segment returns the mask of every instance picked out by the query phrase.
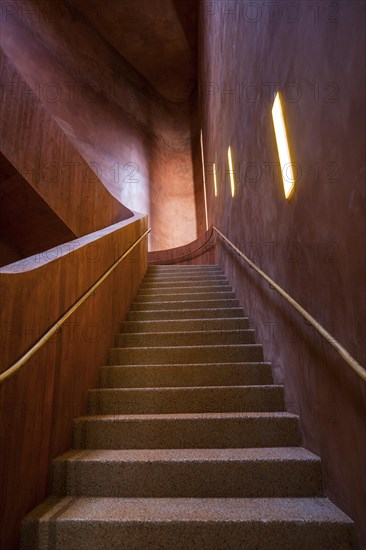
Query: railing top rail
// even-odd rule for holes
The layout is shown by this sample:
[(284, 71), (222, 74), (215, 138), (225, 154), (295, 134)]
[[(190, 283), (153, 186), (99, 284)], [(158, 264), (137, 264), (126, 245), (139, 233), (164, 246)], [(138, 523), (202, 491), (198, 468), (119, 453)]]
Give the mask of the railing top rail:
[(323, 337), (339, 354), (352, 369), (366, 382), (366, 369), (361, 365), (351, 355), (328, 331), (295, 300), (275, 282), (242, 252), (219, 230), (214, 225), (213, 228), (220, 236), (228, 244), (258, 273), (281, 295), (305, 318), (308, 323), (314, 327)]
[[(211, 226), (210, 234), (204, 243), (203, 243), (197, 248), (184, 254), (171, 258), (167, 258), (159, 260), (153, 260), (151, 261), (151, 265), (158, 265), (167, 263), (168, 264), (174, 262), (174, 264), (177, 263), (191, 259), (192, 259), (193, 255), (203, 249), (210, 241), (212, 237), (214, 228), (212, 227)], [(185, 246), (187, 245), (183, 245), (183, 247)]]
[(55, 334), (60, 330), (60, 328), (65, 322), (95, 291), (115, 269), (150, 232), (152, 230), (149, 228), (134, 242), (92, 286), (88, 291), (84, 293), (78, 301), (66, 311), (66, 312), (25, 354), (6, 370), (0, 374), (0, 385), (26, 364), (33, 355)]

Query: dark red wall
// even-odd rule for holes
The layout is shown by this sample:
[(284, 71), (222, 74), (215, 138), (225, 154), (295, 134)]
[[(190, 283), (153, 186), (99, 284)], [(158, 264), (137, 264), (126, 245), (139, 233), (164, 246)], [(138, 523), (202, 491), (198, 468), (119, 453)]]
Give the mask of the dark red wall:
[[(229, 2), (203, 2), (200, 23), (200, 81), (203, 131), (206, 163), (218, 163), (219, 195), (214, 198), (212, 174), (208, 176), (209, 222), (215, 225), (317, 319), (362, 364), (366, 363), (365, 336), (365, 236), (366, 232), (365, 201), (365, 3), (357, 1), (311, 2), (305, 0), (293, 3), (233, 2), (228, 12)], [(285, 382), (287, 409), (300, 414), (305, 446), (321, 456), (328, 495), (356, 521), (362, 542), (366, 549), (366, 385), (329, 346), (266, 284), (221, 242), (218, 246), (218, 258), (257, 329), (268, 360), (272, 360), (275, 382)], [(278, 162), (271, 114), (274, 92), (281, 89), (293, 158), (301, 172), (293, 200), (285, 201), (279, 167), (271, 164)], [(227, 149), (231, 144), (237, 183), (237, 195), (231, 198), (228, 174)]]
[[(81, 155), (18, 72), (10, 58), (6, 56), (0, 47), (0, 186), (2, 197), (0, 209), (3, 221), (0, 231), (1, 236), (10, 240), (16, 248), (24, 251), (28, 255), (105, 227), (132, 216), (132, 212), (124, 206), (106, 189), (89, 164)], [(37, 216), (37, 211), (40, 218), (37, 222), (39, 230), (35, 232), (35, 222), (31, 232), (27, 234), (27, 224)], [(53, 232), (56, 236), (52, 243), (49, 238)], [(43, 234), (41, 242), (37, 244), (38, 237)], [(28, 244), (23, 238), (29, 239)]]
[[(198, 8), (190, 3), (178, 13), (191, 31), (186, 35), (171, 0), (152, 4), (147, 0), (135, 1), (136, 11), (124, 0), (115, 0), (108, 9), (102, 0), (76, 0), (72, 2), (41, 0), (29, 0), (26, 10), (22, 2), (11, 3), (1, 0), (1, 47), (22, 80), (15, 91), (21, 90), (28, 102), (32, 98), (39, 103), (38, 109), (45, 109), (60, 131), (86, 163), (90, 164), (99, 179), (115, 199), (130, 209), (149, 214), (152, 229), (150, 240), (150, 249), (168, 248), (189, 242), (204, 230), (199, 212), (202, 207), (202, 179), (195, 180), (195, 151), (192, 155), (192, 143), (197, 143), (195, 81), (195, 45), (190, 43), (195, 33), (195, 14)], [(138, 22), (147, 23), (152, 16), (155, 22), (154, 32), (144, 33)], [(13, 102), (11, 117), (19, 120), (21, 116)], [(3, 79), (7, 101), (12, 92)], [(52, 153), (48, 162), (58, 162), (57, 154)], [(172, 63), (180, 68), (172, 72)], [(155, 63), (148, 62), (152, 56)]]

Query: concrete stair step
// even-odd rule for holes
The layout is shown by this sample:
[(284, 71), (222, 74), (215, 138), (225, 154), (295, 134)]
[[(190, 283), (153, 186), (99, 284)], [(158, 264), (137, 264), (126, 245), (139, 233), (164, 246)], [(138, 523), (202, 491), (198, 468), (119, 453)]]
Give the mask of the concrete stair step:
[(117, 347), (133, 347), (180, 346), (234, 344), (250, 344), (255, 343), (255, 331), (251, 329), (246, 329), (242, 330), (219, 330), (211, 331), (203, 330), (199, 331), (171, 332), (125, 333), (117, 335), (115, 339), (115, 343)]
[(121, 332), (129, 333), (166, 332), (204, 331), (227, 330), (244, 330), (249, 328), (249, 319), (246, 317), (236, 317), (238, 318), (186, 319), (175, 320), (137, 321), (127, 321), (121, 324)]
[(201, 413), (178, 414), (112, 415), (85, 416), (74, 420), (74, 449), (136, 449), (215, 448), (294, 447), (300, 444), (298, 417), (286, 412), (267, 412)]
[(212, 307), (208, 309), (189, 309), (167, 310), (152, 310), (148, 311), (138, 310), (130, 311), (127, 315), (127, 321), (167, 320), (178, 320), (182, 319), (187, 320), (192, 319), (231, 318), (244, 317), (244, 312), (241, 307), (219, 308)]
[(141, 365), (146, 364), (167, 364), (208, 363), (218, 362), (222, 363), (263, 361), (263, 350), (262, 345), (256, 344), (239, 344), (235, 345), (214, 345), (198, 346), (146, 347), (112, 348), (109, 352), (109, 365), (137, 364)]
[(141, 287), (138, 294), (137, 298), (144, 296), (150, 296), (170, 294), (178, 295), (185, 294), (189, 294), (191, 295), (199, 293), (214, 292), (232, 292), (232, 288), (231, 285), (216, 285), (194, 286), (178, 286), (174, 287), (168, 286), (159, 286), (152, 288)]
[(149, 265), (146, 274), (155, 273), (187, 273), (200, 272), (201, 273), (219, 272), (223, 274), (222, 268), (217, 265), (189, 265), (185, 266), (173, 265)]
[(180, 387), (97, 389), (89, 391), (88, 413), (92, 415), (133, 414), (161, 414), (211, 412), (247, 412), (252, 411), (261, 412), (284, 411), (284, 397), (283, 386), (278, 386), (273, 385), (236, 386)]
[(272, 383), (271, 363), (243, 363), (223, 364), (213, 363), (185, 365), (143, 365), (105, 366), (100, 369), (101, 386), (106, 388), (165, 387), (190, 387), (238, 385), (264, 385)]
[(22, 527), (22, 548), (36, 548), (40, 550), (112, 550), (174, 549), (179, 550), (225, 550), (229, 549), (262, 550), (351, 550), (355, 549), (354, 530), (351, 520), (326, 498), (223, 498), (214, 499), (206, 498), (166, 498), (156, 499), (50, 497), (27, 516)]
[(263, 347), (255, 343), (255, 334), (222, 270), (217, 266), (158, 266), (149, 266), (139, 292), (109, 356), (110, 365), (100, 369), (101, 388), (89, 391), (88, 416), (77, 418), (73, 424), (73, 449), (53, 462), (52, 477), (54, 495), (27, 516), (22, 527), (21, 550), (164, 550), (279, 550), (356, 550), (354, 526), (351, 520), (324, 497), (320, 459), (300, 446), (299, 417), (284, 410), (284, 388), (273, 383), (270, 363), (263, 362)]
[(158, 284), (166, 283), (183, 282), (187, 281), (196, 282), (205, 282), (205, 284), (210, 284), (215, 283), (221, 281), (226, 283), (224, 284), (228, 284), (226, 276), (220, 273), (203, 274), (195, 273), (190, 274), (188, 273), (183, 273), (179, 274), (146, 274), (143, 280), (143, 284), (152, 283), (160, 283)]
[(155, 302), (178, 301), (205, 300), (235, 299), (235, 294), (231, 291), (222, 291), (210, 292), (206, 290), (202, 292), (189, 292), (176, 294), (175, 290), (172, 294), (162, 293), (164, 294), (155, 293), (146, 295), (140, 293), (136, 298), (135, 303), (146, 302)]
[(225, 287), (229, 285), (229, 284), (226, 278), (222, 278), (211, 281), (206, 279), (193, 280), (189, 278), (183, 280), (173, 281), (169, 280), (159, 281), (160, 280), (151, 281), (144, 279), (140, 287), (140, 291), (145, 289), (148, 290), (161, 288), (162, 289), (187, 287), (185, 288), (203, 288), (215, 286), (216, 287)]
[(201, 309), (224, 308), (239, 307), (241, 303), (236, 299), (206, 299), (196, 300), (191, 298), (186, 300), (176, 301), (142, 302), (134, 302), (131, 306), (131, 311), (140, 310), (138, 311), (168, 310), (191, 309)]
[(71, 451), (56, 459), (53, 464), (53, 494), (60, 495), (99, 497), (194, 497), (226, 498), (235, 497), (306, 497), (323, 496), (322, 476), (319, 457), (301, 447), (287, 448), (229, 449), (119, 450)]

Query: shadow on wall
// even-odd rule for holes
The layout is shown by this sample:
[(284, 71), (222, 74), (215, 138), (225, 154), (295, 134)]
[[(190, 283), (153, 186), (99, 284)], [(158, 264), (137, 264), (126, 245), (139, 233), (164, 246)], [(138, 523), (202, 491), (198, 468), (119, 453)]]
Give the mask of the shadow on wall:
[[(50, 115), (96, 176), (116, 199), (134, 211), (147, 212), (153, 220), (152, 248), (172, 247), (194, 239), (196, 235), (195, 195), (193, 178), (190, 129), (191, 117), (197, 116), (191, 105), (192, 75), (186, 78), (192, 63), (192, 48), (188, 43), (170, 0), (166, 2), (170, 16), (181, 33), (179, 41), (163, 54), (170, 55), (170, 63), (182, 69), (180, 85), (185, 94), (181, 103), (174, 103), (167, 91), (167, 99), (155, 91), (137, 60), (146, 63), (138, 49), (133, 50), (133, 41), (124, 43), (125, 32), (121, 32), (130, 18), (124, 19), (120, 12), (114, 23), (101, 1), (90, 2), (52, 3), (42, 0), (31, 0), (30, 4), (34, 9), (35, 17), (23, 17), (21, 12), (13, 14), (6, 11), (2, 26), (2, 49), (29, 88), (28, 98), (32, 96)], [(47, 163), (59, 163), (60, 159), (49, 143)], [(152, 4), (141, 1), (137, 7), (151, 12)], [(157, 21), (159, 33), (164, 33), (164, 14)], [(159, 74), (160, 82), (164, 82), (163, 56)], [(153, 45), (156, 49), (164, 35), (158, 34)], [(165, 84), (174, 92), (173, 80), (165, 79)], [(107, 31), (118, 23), (118, 35)], [(119, 36), (120, 41), (117, 50), (113, 42)], [(102, 17), (96, 21), (95, 16), (99, 9)], [(176, 229), (167, 233), (167, 226)], [(12, 110), (16, 113), (17, 107), (13, 103)], [(139, 11), (132, 18), (143, 15)], [(177, 63), (182, 56), (184, 63)], [(127, 4), (119, 7), (127, 10)]]

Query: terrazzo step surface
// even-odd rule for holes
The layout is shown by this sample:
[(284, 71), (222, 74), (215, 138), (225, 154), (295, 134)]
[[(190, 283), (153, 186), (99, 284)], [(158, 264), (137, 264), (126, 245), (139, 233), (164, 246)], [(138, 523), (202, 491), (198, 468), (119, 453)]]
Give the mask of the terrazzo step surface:
[(118, 450), (84, 451), (73, 450), (55, 460), (53, 466), (53, 492), (57, 495), (115, 497), (227, 497), (298, 497), (323, 496), (323, 489), (320, 460), (317, 456), (299, 447), (295, 448), (219, 449)]
[(196, 331), (196, 332), (220, 330), (244, 330), (249, 328), (249, 319), (245, 317), (232, 318), (190, 319), (157, 320), (137, 321), (126, 321), (121, 327), (121, 332), (133, 333), (160, 332), (178, 332), (180, 333)]
[(167, 274), (179, 276), (185, 276), (187, 277), (192, 274), (199, 274), (203, 276), (217, 275), (225, 277), (225, 274), (221, 267), (213, 267), (204, 269), (197, 266), (186, 266), (181, 269), (176, 268), (172, 269), (153, 269), (149, 266), (145, 274), (144, 280), (149, 277), (154, 276), (163, 277)]
[(228, 318), (236, 318), (239, 316), (245, 316), (242, 307), (234, 307), (218, 308), (212, 307), (204, 309), (198, 307), (193, 309), (187, 309), (181, 308), (177, 310), (165, 310), (137, 311), (139, 310), (130, 311), (127, 315), (127, 320), (130, 321), (165, 320), (173, 320), (182, 319), (186, 320), (195, 319)]
[(225, 284), (211, 284), (213, 285), (191, 286), (176, 286), (173, 291), (172, 286), (157, 286), (152, 288), (148, 287), (141, 287), (138, 294), (137, 299), (147, 295), (154, 296), (157, 294), (161, 295), (172, 294), (176, 295), (187, 294), (195, 295), (204, 292), (232, 292), (232, 286)]
[(73, 449), (54, 460), (52, 467), (52, 495), (24, 519), (21, 550), (347, 550), (357, 550), (353, 522), (324, 496), (320, 458), (302, 447), (298, 416), (285, 411), (284, 386), (273, 384), (271, 363), (264, 360), (262, 344), (256, 342), (256, 333), (219, 266), (164, 266), (149, 267), (133, 304), (109, 354), (109, 364), (100, 367), (100, 388), (91, 388), (88, 397), (88, 414), (73, 421)]
[(23, 529), (23, 550), (38, 548), (44, 550), (148, 550), (223, 550), (232, 549), (259, 550), (349, 550), (354, 548), (353, 527), (349, 518), (325, 498), (214, 499), (166, 498), (160, 499), (130, 498), (63, 498), (51, 497), (29, 515)]
[(135, 333), (122, 333), (116, 336), (115, 342), (117, 347), (142, 347), (181, 346), (229, 344), (251, 344), (255, 343), (255, 331), (250, 329), (238, 330), (217, 330), (213, 331), (200, 329), (202, 330), (179, 332), (150, 332), (137, 334)]
[(74, 448), (101, 449), (120, 449), (217, 448), (282, 447), (297, 446), (301, 443), (297, 416), (287, 412), (257, 413), (259, 412), (207, 413), (195, 413), (112, 415), (99, 415), (80, 417), (74, 421)]
[(146, 290), (163, 289), (172, 290), (183, 287), (192, 289), (193, 292), (197, 289), (211, 287), (211, 286), (226, 287), (228, 284), (227, 280), (224, 277), (216, 278), (213, 280), (209, 280), (202, 278), (194, 280), (187, 277), (187, 278), (176, 280), (178, 281), (170, 280), (164, 280), (156, 278), (152, 280), (144, 279), (139, 291)]
[(133, 311), (146, 311), (159, 310), (194, 309), (213, 309), (226, 308), (239, 307), (239, 301), (236, 299), (227, 298), (217, 299), (202, 299), (198, 300), (192, 299), (193, 295), (184, 300), (176, 300), (153, 302), (140, 302), (136, 301), (132, 304), (131, 309)]
[(134, 347), (112, 348), (109, 353), (109, 362), (111, 365), (116, 364), (149, 364), (181, 363), (179, 364), (213, 362), (215, 361), (223, 363), (253, 361), (263, 361), (263, 347), (259, 344), (238, 344), (236, 345), (216, 345), (188, 346)]
[(211, 283), (217, 281), (223, 281), (227, 285), (227, 280), (223, 274), (214, 272), (209, 274), (201, 273), (185, 273), (173, 274), (169, 273), (165, 274), (147, 274), (144, 279), (144, 284), (154, 283), (157, 282), (160, 284), (186, 281), (197, 282), (201, 281), (206, 283)]
[(257, 385), (255, 386), (225, 386), (173, 388), (146, 388), (98, 389), (89, 391), (89, 400), (88, 413), (93, 415), (100, 414), (155, 414), (170, 413), (213, 412), (284, 411), (284, 397), (283, 386), (268, 385), (264, 386)]
[(212, 271), (222, 271), (222, 269), (219, 265), (215, 264), (203, 264), (189, 265), (167, 264), (150, 264), (147, 269), (147, 273), (153, 272), (176, 271), (180, 271), (178, 272), (185, 271), (185, 272), (192, 271), (205, 271), (203, 272)]
[(166, 293), (161, 294), (157, 291), (153, 293), (148, 294), (140, 293), (138, 297), (136, 298), (135, 303), (154, 302), (178, 301), (197, 300), (210, 300), (235, 299), (235, 295), (233, 291), (222, 290), (214, 291), (207, 290), (206, 288), (199, 292), (197, 291), (193, 293), (188, 291), (177, 294), (176, 292), (170, 294)]
[(206, 386), (257, 385), (265, 385), (273, 383), (271, 366), (269, 362), (228, 363), (224, 365), (219, 363), (192, 364), (140, 365), (128, 365), (106, 366), (101, 367), (100, 372), (101, 386), (105, 388), (137, 388), (148, 387), (152, 388), (165, 387), (199, 387)]

